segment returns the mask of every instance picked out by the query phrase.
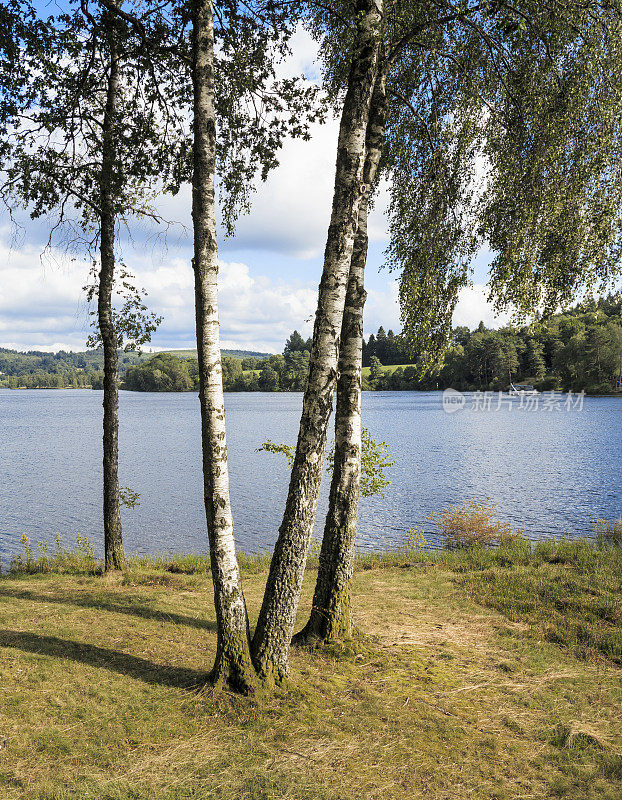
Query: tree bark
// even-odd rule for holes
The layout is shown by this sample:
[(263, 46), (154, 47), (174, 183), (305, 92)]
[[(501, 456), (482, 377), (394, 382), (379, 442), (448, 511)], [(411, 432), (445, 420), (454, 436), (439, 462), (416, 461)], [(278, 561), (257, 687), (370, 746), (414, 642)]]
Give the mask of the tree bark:
[[(351, 592), (361, 471), (361, 400), (363, 313), (365, 299), (364, 278), (368, 244), (367, 223), (369, 200), (369, 190), (364, 196), (359, 207), (358, 228), (353, 249), (343, 319), (339, 357), (339, 372), (335, 421), (335, 455), (329, 502), (319, 560), (319, 568), (310, 617), (305, 627), (293, 638), (297, 644), (316, 640), (331, 641), (352, 637)], [(383, 146), (387, 107), (385, 75), (379, 75), (372, 99), (367, 134), (366, 155), (363, 180), (366, 188), (373, 185)]]
[(104, 354), (103, 407), (103, 503), (105, 566), (106, 571), (120, 569), (125, 566), (119, 499), (118, 462), (118, 343), (112, 315), (112, 294), (114, 282), (115, 258), (114, 248), (115, 234), (114, 173), (117, 106), (119, 89), (119, 64), (116, 16), (109, 11), (104, 11), (105, 26), (110, 58), (106, 101), (102, 133), (102, 161), (100, 179), (100, 269), (98, 293), (98, 319)]
[(250, 638), (247, 611), (235, 549), (232, 512), (230, 502), (221, 357), (220, 353), (217, 285), (218, 269), (214, 186), (215, 176), (216, 128), (214, 97), (214, 33), (212, 0), (193, 0), (192, 76), (194, 97), (192, 214), (194, 233), (194, 260), (196, 318), (204, 487), (204, 494), (218, 631), (216, 661), (211, 674), (211, 680), (245, 693), (253, 691), (255, 674), (250, 654)]
[(288, 655), (302, 583), (308, 548), (314, 525), (325, 450), (327, 425), (332, 409), (333, 392), (337, 374), (339, 343), (347, 283), (361, 197), (366, 133), (371, 98), (377, 73), (383, 6), (383, 0), (360, 0), (357, 4), (357, 33), (339, 131), (334, 196), (315, 321), (311, 354), (296, 452), (284, 515), (274, 552), (264, 597), (253, 641), (253, 656), (256, 668), (263, 680), (281, 682), (288, 674)]

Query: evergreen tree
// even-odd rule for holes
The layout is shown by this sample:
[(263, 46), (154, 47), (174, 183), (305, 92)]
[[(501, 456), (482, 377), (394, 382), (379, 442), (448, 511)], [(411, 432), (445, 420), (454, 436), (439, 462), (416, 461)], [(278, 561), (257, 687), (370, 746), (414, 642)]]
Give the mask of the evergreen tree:
[(373, 356), (370, 360), (370, 365), (369, 382), (372, 387), (376, 388), (381, 380), (382, 380), (383, 374), (382, 364), (377, 356)]
[(526, 370), (527, 374), (541, 380), (546, 375), (546, 367), (543, 355), (544, 349), (542, 343), (534, 338), (529, 337), (526, 348)]
[(285, 356), (289, 355), (290, 353), (302, 351), (309, 349), (305, 341), (296, 329), (288, 338), (283, 352)]
[(384, 328), (380, 326), (377, 333), (376, 340), (376, 347), (375, 356), (380, 360), (381, 364), (387, 364), (387, 347), (388, 343)]

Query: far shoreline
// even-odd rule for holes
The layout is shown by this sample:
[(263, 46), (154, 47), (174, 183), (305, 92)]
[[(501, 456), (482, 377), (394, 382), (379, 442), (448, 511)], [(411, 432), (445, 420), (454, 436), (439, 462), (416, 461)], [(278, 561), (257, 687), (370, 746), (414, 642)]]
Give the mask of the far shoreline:
[[(89, 386), (69, 387), (11, 387), (0, 387), (0, 391), (76, 391), (87, 390), (91, 392), (103, 392), (102, 388)], [(365, 388), (361, 390), (365, 393), (380, 394), (384, 393), (390, 395), (396, 394), (443, 393), (446, 389), (422, 389), (418, 388), (393, 390), (384, 388), (378, 389)], [(196, 390), (182, 391), (145, 391), (127, 388), (120, 384), (119, 391), (139, 395), (184, 395), (197, 394)], [(303, 391), (245, 391), (224, 389), (224, 394), (253, 395), (288, 395), (303, 394)], [(600, 398), (622, 397), (622, 389), (612, 391), (608, 393), (595, 393), (585, 392), (585, 397)], [(470, 395), (478, 393), (508, 394), (507, 390), (474, 389), (458, 390), (465, 395)], [(550, 395), (552, 391), (559, 395), (578, 395), (582, 391), (554, 389), (547, 392), (541, 392), (540, 396)]]

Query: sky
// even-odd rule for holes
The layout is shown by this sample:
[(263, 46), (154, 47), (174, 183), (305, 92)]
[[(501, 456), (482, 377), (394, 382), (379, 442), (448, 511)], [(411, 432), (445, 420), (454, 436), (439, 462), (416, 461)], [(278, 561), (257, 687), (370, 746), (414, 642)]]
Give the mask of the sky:
[[(288, 335), (296, 328), (307, 337), (311, 332), (331, 207), (338, 128), (338, 120), (330, 119), (323, 125), (313, 125), (311, 142), (287, 141), (279, 157), (280, 164), (253, 196), (251, 213), (239, 219), (234, 236), (227, 240), (221, 230), (219, 240), (220, 275), (219, 298), (222, 348), (280, 352)], [(83, 291), (92, 263), (77, 250), (70, 255), (59, 248), (46, 249), (51, 220), (33, 220), (20, 212), (16, 228), (5, 214), (0, 214), (0, 346), (20, 350), (84, 350), (91, 320)], [(122, 259), (136, 277), (138, 286), (146, 288), (149, 308), (164, 318), (150, 345), (155, 350), (195, 347), (195, 340), (191, 251), (190, 189), (186, 186), (176, 197), (164, 196), (158, 199), (157, 209), (175, 224), (159, 235), (151, 228), (135, 224), (122, 238)], [(368, 294), (364, 322), (365, 336), (376, 332), (379, 326), (396, 331), (401, 330), (396, 275), (384, 268), (384, 252), (388, 243), (386, 214), (387, 189), (381, 185), (369, 223), (370, 242), (366, 280)], [(474, 260), (473, 285), (462, 291), (454, 316), (454, 324), (475, 327), (482, 319), (488, 327), (497, 327), (506, 318), (496, 318), (486, 299), (485, 277), (492, 255), (483, 249)], [(316, 44), (302, 29), (293, 38), (292, 55), (282, 70), (293, 75), (302, 72), (311, 80), (317, 79)]]

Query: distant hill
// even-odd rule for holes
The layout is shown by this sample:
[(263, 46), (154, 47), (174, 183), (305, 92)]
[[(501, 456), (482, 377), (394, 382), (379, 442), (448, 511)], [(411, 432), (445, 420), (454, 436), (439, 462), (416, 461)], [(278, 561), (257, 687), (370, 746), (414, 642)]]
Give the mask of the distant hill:
[[(0, 347), (0, 385), (12, 377), (39, 375), (36, 385), (50, 385), (45, 382), (47, 376), (61, 376), (69, 382), (64, 384), (59, 378), (59, 385), (67, 385), (71, 382), (70, 378), (77, 373), (89, 373), (98, 372), (103, 369), (103, 353), (101, 349), (76, 352), (70, 351), (61, 351), (54, 353), (33, 350), (27, 351), (18, 351)], [(119, 351), (119, 372), (122, 376), (128, 368), (144, 362), (157, 353), (143, 352), (142, 353)], [(270, 354), (260, 352), (240, 350), (223, 350), (222, 355), (240, 359), (251, 357), (259, 359), (268, 358)], [(197, 354), (195, 349), (165, 351), (180, 358), (196, 358)]]
[[(236, 350), (222, 349), (220, 355), (242, 359), (251, 357), (263, 359), (264, 358), (268, 358), (272, 354), (263, 352), (243, 350)], [(197, 358), (197, 349), (175, 349), (173, 350), (160, 351), (174, 355), (180, 358)]]

